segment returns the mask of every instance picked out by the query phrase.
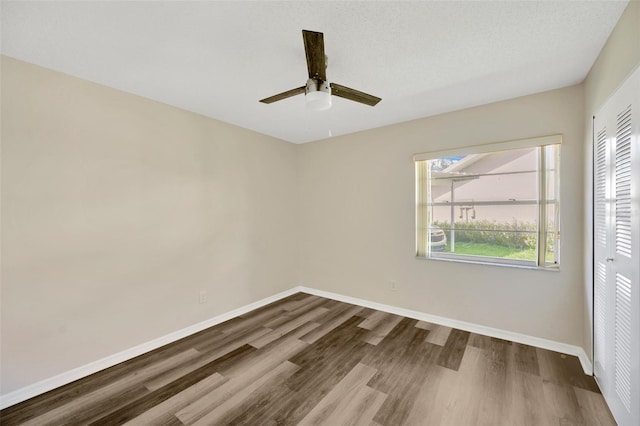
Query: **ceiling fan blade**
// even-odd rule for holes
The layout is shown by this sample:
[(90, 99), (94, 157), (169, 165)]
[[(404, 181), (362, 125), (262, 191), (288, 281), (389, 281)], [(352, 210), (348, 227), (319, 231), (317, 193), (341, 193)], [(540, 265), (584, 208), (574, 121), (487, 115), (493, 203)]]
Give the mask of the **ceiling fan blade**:
[(375, 106), (382, 99), (372, 95), (341, 85), (335, 83), (331, 83), (331, 94), (340, 97), (357, 102), (372, 106)]
[(307, 64), (308, 68), (309, 78), (318, 79), (325, 81), (327, 80), (326, 75), (326, 60), (324, 48), (324, 42), (323, 33), (310, 31), (306, 30), (302, 30)]
[(295, 88), (263, 99), (258, 102), (269, 104), (281, 100), (300, 94), (304, 93), (306, 86)]

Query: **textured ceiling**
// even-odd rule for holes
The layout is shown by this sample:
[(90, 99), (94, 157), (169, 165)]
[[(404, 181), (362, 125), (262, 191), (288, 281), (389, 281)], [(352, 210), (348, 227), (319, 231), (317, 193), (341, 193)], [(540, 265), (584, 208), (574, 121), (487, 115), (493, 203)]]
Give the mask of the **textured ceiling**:
[[(3, 54), (185, 109), (292, 142), (301, 143), (580, 83), (590, 68), (626, 6), (627, 1), (490, 1), (334, 2), (214, 1), (134, 2), (1, 1), (1, 48)], [(307, 76), (301, 29), (324, 32), (329, 80), (381, 97), (382, 101), (374, 108), (334, 97), (331, 110), (316, 112), (305, 109), (303, 94), (266, 106), (257, 100), (305, 84)]]

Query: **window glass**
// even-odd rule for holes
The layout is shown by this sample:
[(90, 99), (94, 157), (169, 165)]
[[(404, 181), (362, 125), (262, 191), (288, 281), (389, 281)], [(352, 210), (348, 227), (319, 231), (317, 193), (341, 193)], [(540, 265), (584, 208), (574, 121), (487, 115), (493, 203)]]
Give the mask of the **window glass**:
[(418, 188), (418, 222), (424, 221), (426, 226), (418, 226), (418, 232), (426, 232), (424, 236), (418, 234), (418, 255), (433, 258), (542, 266), (558, 265), (559, 261), (559, 228), (558, 173), (559, 145), (550, 145), (493, 152), (439, 157), (418, 162), (417, 166)]

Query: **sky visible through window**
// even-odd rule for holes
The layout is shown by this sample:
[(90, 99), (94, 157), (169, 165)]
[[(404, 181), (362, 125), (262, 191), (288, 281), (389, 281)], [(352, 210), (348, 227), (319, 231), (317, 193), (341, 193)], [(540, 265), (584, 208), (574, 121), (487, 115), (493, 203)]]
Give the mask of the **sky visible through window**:
[(438, 172), (444, 170), (454, 164), (466, 157), (464, 154), (460, 156), (456, 156), (444, 157), (432, 160), (431, 161), (431, 166), (432, 170)]

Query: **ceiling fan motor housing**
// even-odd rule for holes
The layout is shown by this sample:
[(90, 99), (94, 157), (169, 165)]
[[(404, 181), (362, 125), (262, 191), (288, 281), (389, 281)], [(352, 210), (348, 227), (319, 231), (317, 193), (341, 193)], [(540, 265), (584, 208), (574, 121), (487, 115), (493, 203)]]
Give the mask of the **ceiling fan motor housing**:
[(325, 110), (331, 107), (332, 103), (331, 98), (331, 88), (328, 82), (312, 78), (308, 78), (305, 90), (306, 104), (308, 108), (315, 110)]

